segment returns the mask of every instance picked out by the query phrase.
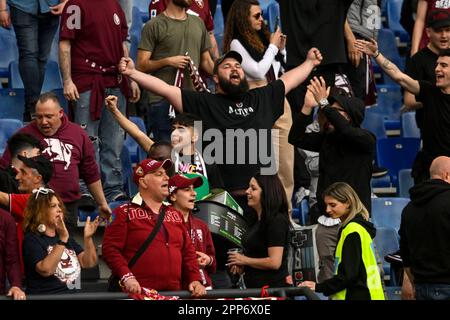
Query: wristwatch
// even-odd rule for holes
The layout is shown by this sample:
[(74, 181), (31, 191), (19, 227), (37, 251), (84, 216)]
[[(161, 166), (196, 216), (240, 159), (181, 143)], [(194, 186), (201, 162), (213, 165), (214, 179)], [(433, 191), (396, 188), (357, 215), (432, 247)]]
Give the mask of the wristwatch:
[(57, 245), (61, 245), (66, 247), (68, 244), (68, 242), (65, 242), (61, 240), (58, 240), (57, 243)]
[(327, 98), (322, 98), (319, 102), (319, 104), (320, 108), (324, 108), (325, 106), (329, 105), (329, 100), (328, 102)]

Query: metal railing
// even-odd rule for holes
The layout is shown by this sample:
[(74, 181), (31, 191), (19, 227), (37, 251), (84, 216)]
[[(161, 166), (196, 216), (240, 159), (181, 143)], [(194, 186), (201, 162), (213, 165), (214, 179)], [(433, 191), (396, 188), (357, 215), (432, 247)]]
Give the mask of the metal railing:
[[(33, 295), (27, 295), (27, 300), (108, 300), (129, 299), (128, 294), (121, 292), (79, 292), (75, 293), (43, 295), (39, 294)], [(216, 289), (214, 290), (208, 290), (206, 295), (201, 299), (237, 298), (256, 297), (261, 297), (262, 289)], [(265, 290), (268, 296), (273, 297), (288, 297), (303, 296), (310, 300), (321, 300), (313, 291), (305, 287), (284, 287), (282, 288), (268, 288)], [(158, 294), (165, 296), (177, 296), (181, 299), (192, 299), (190, 291), (162, 291)], [(10, 297), (0, 296), (0, 300), (10, 300)]]

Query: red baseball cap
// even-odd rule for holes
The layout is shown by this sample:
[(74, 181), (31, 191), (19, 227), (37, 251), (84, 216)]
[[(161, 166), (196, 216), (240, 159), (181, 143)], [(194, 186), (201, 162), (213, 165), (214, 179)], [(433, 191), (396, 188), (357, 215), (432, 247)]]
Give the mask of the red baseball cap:
[(196, 188), (202, 185), (203, 181), (201, 177), (199, 176), (191, 179), (182, 174), (179, 174), (175, 175), (169, 179), (169, 194), (173, 194), (177, 189), (189, 187), (191, 185), (193, 185), (195, 189)]
[(162, 161), (159, 161), (149, 158), (143, 160), (138, 164), (134, 170), (133, 176), (133, 180), (137, 185), (138, 183), (140, 178), (144, 177), (145, 175), (154, 171), (162, 167), (165, 169), (168, 169), (172, 167), (172, 162), (170, 159), (166, 159)]

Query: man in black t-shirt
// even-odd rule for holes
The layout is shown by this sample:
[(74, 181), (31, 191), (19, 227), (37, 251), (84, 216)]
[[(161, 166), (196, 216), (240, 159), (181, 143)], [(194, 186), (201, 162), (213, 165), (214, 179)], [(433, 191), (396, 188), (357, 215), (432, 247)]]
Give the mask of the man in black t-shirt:
[[(427, 46), (412, 56), (407, 65), (406, 73), (413, 79), (427, 81), (434, 84), (436, 79), (435, 72), (436, 63), (440, 51), (449, 48), (450, 34), (450, 14), (445, 10), (434, 10), (429, 16), (427, 20), (427, 26), (426, 31), (430, 40)], [(414, 162), (413, 169), (413, 175), (415, 184), (425, 180), (429, 177), (429, 172), (428, 168), (432, 159), (427, 159), (423, 152), (419, 152)], [(421, 102), (417, 102), (413, 94), (405, 90), (404, 97), (405, 108), (408, 110), (416, 110), (416, 124), (422, 132), (422, 127), (424, 112)]]
[(450, 49), (446, 49), (440, 52), (436, 65), (435, 72), (435, 77), (436, 83), (432, 84), (428, 82), (415, 80), (406, 74), (400, 71), (397, 66), (392, 63), (379, 52), (377, 43), (373, 39), (371, 42), (363, 40), (356, 40), (356, 47), (361, 51), (373, 57), (381, 67), (384, 72), (403, 87), (407, 91), (415, 95), (417, 101), (422, 103), (424, 107), (424, 115), (422, 127), (423, 148), (422, 149), (424, 153), (430, 161), (425, 164), (423, 168), (429, 169), (432, 160), (439, 156), (450, 156)]
[(263, 169), (269, 165), (267, 174), (274, 174), (272, 166), (271, 138), (270, 131), (274, 123), (282, 114), (284, 110), (284, 99), (286, 94), (305, 80), (313, 69), (321, 63), (322, 55), (318, 49), (313, 48), (308, 51), (306, 59), (301, 65), (282, 75), (280, 79), (265, 86), (249, 91), (244, 72), (240, 64), (243, 59), (238, 52), (230, 51), (215, 61), (213, 80), (216, 84), (216, 94), (201, 92), (190, 92), (168, 84), (154, 77), (135, 70), (133, 62), (127, 58), (123, 58), (119, 66), (119, 71), (141, 84), (146, 89), (167, 99), (179, 113), (185, 111), (199, 115), (202, 119), (203, 139), (198, 140), (212, 141), (203, 151), (204, 161), (218, 164), (224, 182), (225, 188), (240, 200), (240, 204), (246, 207), (246, 198), (245, 191), (252, 176), (259, 168), (263, 174)]

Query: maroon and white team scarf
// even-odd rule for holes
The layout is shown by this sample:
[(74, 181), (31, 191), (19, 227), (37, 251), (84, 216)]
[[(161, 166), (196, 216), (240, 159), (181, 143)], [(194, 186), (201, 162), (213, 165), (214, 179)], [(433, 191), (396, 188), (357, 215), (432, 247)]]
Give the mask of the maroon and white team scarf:
[[(210, 92), (205, 83), (201, 77), (199, 72), (192, 59), (189, 57), (189, 63), (187, 67), (194, 87), (197, 92), (204, 92), (202, 91)], [(181, 88), (183, 84), (184, 76), (184, 68), (178, 68), (174, 82), (174, 86)], [(172, 105), (170, 105), (169, 110), (169, 117), (174, 119), (175, 115), (175, 111)], [(186, 56), (189, 54), (186, 52)]]

